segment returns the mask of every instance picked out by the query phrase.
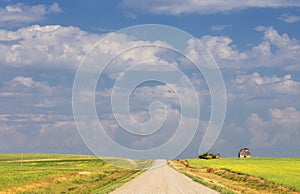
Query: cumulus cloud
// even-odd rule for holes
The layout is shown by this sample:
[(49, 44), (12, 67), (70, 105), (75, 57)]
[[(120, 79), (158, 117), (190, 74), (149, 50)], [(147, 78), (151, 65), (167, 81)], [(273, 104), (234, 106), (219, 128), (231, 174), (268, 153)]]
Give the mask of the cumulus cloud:
[(300, 82), (299, 82), (292, 80), (292, 78), (290, 74), (288, 74), (282, 77), (272, 76), (262, 76), (258, 73), (256, 72), (250, 75), (238, 75), (236, 79), (235, 78), (235, 83), (237, 87), (237, 89), (242, 90), (248, 90), (252, 93), (257, 95), (265, 92), (265, 94), (270, 94), (270, 95), (275, 93), (288, 94), (299, 93), (300, 91)]
[(268, 119), (261, 118), (258, 114), (254, 113), (249, 116), (247, 120), (247, 125), (251, 135), (251, 143), (253, 147), (274, 146), (292, 144), (296, 145), (300, 143), (298, 141), (300, 130), (299, 132), (300, 116), (300, 112), (296, 108), (292, 107), (281, 109), (277, 108), (273, 108), (269, 109)]
[[(101, 39), (103, 36), (86, 32), (76, 27), (48, 26), (43, 26), (36, 25), (18, 29), (18, 31), (0, 30), (0, 51), (1, 55), (0, 62), (9, 66), (39, 66), (69, 68), (76, 68), (84, 57), (97, 41)], [(285, 33), (281, 34), (272, 27), (257, 26), (256, 30), (264, 32), (262, 41), (258, 44), (245, 51), (240, 51), (234, 43), (234, 40), (227, 36), (215, 36), (205, 35), (200, 39), (188, 40), (185, 54), (191, 59), (197, 61), (203, 61), (203, 56), (199, 56), (199, 53), (207, 52), (202, 47), (202, 42), (212, 54), (222, 68), (226, 67), (233, 68), (251, 68), (259, 66), (281, 66), (287, 69), (299, 69), (300, 44), (298, 40), (290, 37)], [(95, 52), (96, 56), (111, 57), (118, 55), (110, 64), (106, 71), (110, 71), (111, 78), (115, 79), (120, 76), (119, 71), (127, 68), (132, 65), (142, 62), (152, 60), (152, 66), (156, 68), (162, 64), (177, 66), (181, 62), (173, 58), (175, 57), (170, 54), (164, 54), (169, 52), (165, 47), (173, 47), (160, 40), (151, 42), (136, 39), (123, 34), (109, 33), (110, 38), (101, 43)], [(131, 48), (125, 52), (121, 53), (119, 52)]]
[(244, 1), (231, 0), (229, 1), (216, 0), (210, 1), (212, 0), (197, 1), (191, 0), (185, 1), (175, 0), (166, 0), (162, 1), (154, 0), (156, 1), (146, 0), (141, 1), (133, 0), (123, 0), (122, 5), (124, 8), (148, 12), (155, 14), (164, 14), (177, 15), (187, 13), (207, 14), (216, 13), (220, 13), (229, 12), (237, 10), (241, 10), (249, 8), (268, 8), (291, 7), (300, 7), (299, 1), (295, 0), (287, 0), (289, 1), (281, 0), (272, 0), (258, 1), (260, 0)]
[[(249, 62), (255, 62), (260, 66), (281, 66), (287, 69), (290, 68), (297, 68), (299, 59), (300, 48), (300, 44), (298, 40), (289, 37), (287, 33), (280, 34), (272, 27), (267, 27), (264, 31), (263, 41), (258, 45), (253, 47), (251, 51), (248, 52), (249, 58), (252, 58), (253, 60)], [(256, 61), (254, 59), (258, 59)]]
[(95, 54), (101, 52), (101, 53), (110, 57), (116, 57), (116, 56), (126, 62), (133, 64), (143, 61), (158, 60), (157, 54), (165, 47), (172, 47), (172, 46), (163, 41), (159, 40), (153, 41), (147, 41), (138, 39), (135, 37), (122, 33), (107, 33), (105, 39), (101, 40), (97, 46), (95, 50)]
[[(161, 57), (159, 55), (164, 52), (168, 52), (168, 48), (173, 47), (165, 42), (160, 40), (154, 41), (149, 41), (141, 40), (129, 35), (121, 33), (109, 33), (106, 37), (99, 42), (100, 44), (96, 46), (96, 49), (89, 53), (88, 61), (94, 61), (95, 63), (94, 67), (99, 68), (97, 70), (101, 71), (106, 62), (108, 62), (103, 59), (112, 59), (106, 67), (105, 71), (111, 79), (115, 80), (122, 75), (122, 72), (129, 68), (134, 66), (134, 70), (151, 71), (157, 71), (158, 67), (162, 71), (169, 71), (171, 68), (163, 68), (172, 64)], [(104, 63), (103, 64), (99, 66), (100, 63)], [(176, 65), (175, 63), (172, 65)]]
[(251, 109), (255, 108), (262, 111), (268, 108), (272, 107), (276, 104), (281, 107), (285, 107), (290, 105), (290, 102), (294, 102), (293, 105), (297, 107), (300, 105), (297, 100), (300, 94), (300, 82), (293, 79), (292, 75), (288, 74), (281, 76), (272, 76), (262, 75), (256, 72), (251, 74), (245, 74), (237, 75), (236, 78), (227, 84), (228, 98), (230, 104), (233, 104), (230, 106), (239, 106), (236, 108), (243, 106), (246, 112), (248, 108)]
[[(17, 31), (0, 30), (0, 35), (1, 39), (0, 44), (0, 62), (5, 65), (17, 67), (30, 66), (40, 66), (58, 68), (66, 68), (73, 69), (77, 68), (82, 60), (87, 54), (103, 36), (102, 35), (90, 33), (82, 30), (76, 27), (65, 27), (57, 25), (52, 25), (44, 26), (34, 25), (18, 29)], [(116, 77), (113, 73), (117, 74), (130, 66), (139, 63), (151, 60), (156, 62), (151, 63), (155, 66), (163, 64), (167, 65), (168, 63), (160, 58), (158, 54), (166, 50), (164, 47), (170, 47), (170, 45), (158, 40), (154, 42), (139, 40), (124, 34), (116, 33), (109, 33), (107, 38), (98, 45), (90, 54), (88, 60), (95, 62), (95, 67), (103, 68), (105, 64), (100, 64), (102, 59), (109, 57), (114, 59), (109, 65), (108, 70), (111, 74), (111, 78)], [(120, 53), (125, 50), (127, 52)]]
[[(168, 103), (174, 106), (181, 106), (182, 101), (185, 101), (185, 105), (192, 106), (196, 106), (194, 105), (198, 103), (192, 100), (196, 100), (192, 97), (198, 94), (200, 96), (199, 91), (193, 90), (190, 88), (181, 87), (177, 85), (173, 84), (163, 84), (165, 85), (160, 85), (152, 87), (146, 86), (137, 88), (132, 94), (132, 101), (136, 103), (141, 102), (148, 104), (157, 100), (158, 100), (164, 103)], [(184, 107), (187, 108), (189, 107)]]
[(276, 31), (273, 27), (269, 27), (264, 31), (264, 35), (263, 40), (266, 41), (280, 49), (283, 50), (287, 49), (291, 51), (294, 50), (299, 49), (299, 42), (295, 39), (289, 37), (288, 34), (284, 33), (280, 35), (277, 30)]
[(27, 27), (21, 28), (16, 31), (0, 30), (0, 35), (2, 42), (0, 42), (1, 63), (10, 66), (35, 66), (62, 67), (73, 68), (77, 67), (82, 58), (99, 39), (100, 36), (85, 32), (76, 27), (63, 27), (58, 25), (46, 26), (33, 25)]
[[(57, 118), (49, 118), (45, 116), (36, 116), (37, 112), (66, 112), (71, 113), (71, 86), (66, 87), (61, 86), (58, 79), (52, 82), (41, 81), (41, 77), (18, 75), (7, 79), (2, 84), (0, 90), (2, 113), (0, 120), (3, 124), (0, 129), (5, 139), (16, 135), (21, 145), (28, 140), (28, 136), (32, 135), (42, 141), (46, 141), (49, 136), (52, 142), (61, 145), (55, 139), (63, 141), (63, 137), (74, 133), (74, 125), (69, 118), (62, 121)], [(42, 69), (52, 67), (59, 71), (63, 68), (76, 68), (83, 57), (102, 36), (86, 32), (76, 27), (48, 26), (33, 25), (14, 31), (0, 30), (0, 61), (3, 68), (11, 67), (15, 69), (34, 66)], [(269, 109), (275, 102), (281, 109), (270, 109), (269, 120), (263, 117), (258, 113), (254, 113), (248, 119), (247, 128), (253, 137), (251, 142), (268, 142), (267, 145), (277, 145), (284, 140), (279, 138), (284, 135), (288, 139), (293, 136), (283, 133), (276, 137), (269, 133), (268, 127), (283, 129), (283, 125), (278, 122), (271, 126), (270, 121), (275, 122), (274, 118), (286, 114), (295, 114), (297, 119), (296, 111), (281, 108), (291, 106), (291, 101), (295, 107), (299, 106), (298, 99), (300, 92), (300, 84), (290, 72), (282, 75), (266, 75), (257, 71), (254, 73), (236, 72), (235, 77), (227, 86), (232, 104), (247, 103), (238, 108), (260, 107), (256, 110)], [(204, 36), (199, 39), (192, 39), (187, 41), (186, 56), (197, 61), (202, 61), (204, 56), (200, 56), (198, 51), (202, 49), (201, 44), (203, 43), (216, 59), (221, 67), (240, 68), (252, 68), (264, 66), (279, 66), (286, 69), (297, 69), (300, 45), (298, 40), (291, 38), (288, 34), (280, 33), (272, 27), (259, 26), (255, 29), (263, 33), (262, 41), (245, 51), (240, 51), (234, 43), (234, 40), (226, 36)], [(155, 100), (160, 100), (169, 106), (168, 109), (171, 113), (170, 122), (165, 126), (167, 131), (174, 128), (180, 114), (179, 107), (179, 101), (174, 91), (170, 90), (170, 85), (161, 85), (137, 87), (132, 94), (132, 103), (136, 105), (137, 111), (133, 110), (134, 118), (139, 121), (147, 121), (149, 115), (147, 111), (148, 105)], [(113, 82), (119, 77), (125, 69), (141, 61), (154, 59), (152, 66), (148, 71), (164, 71), (159, 65), (170, 65), (174, 67), (182, 65), (187, 68), (183, 60), (179, 61), (177, 56), (171, 55), (161, 48), (149, 47), (145, 48), (133, 49), (120, 55), (106, 71), (110, 76), (103, 78)], [(123, 34), (111, 33), (112, 39), (102, 44), (97, 48), (104, 56), (109, 57), (119, 54), (122, 50), (132, 47), (136, 47), (155, 43), (161, 46), (170, 46), (160, 41), (153, 42), (138, 40)], [(167, 135), (150, 139), (123, 139), (122, 133), (117, 132), (116, 139), (132, 147), (152, 147), (167, 140)], [(105, 113), (110, 100), (111, 82), (104, 86), (106, 91), (95, 94), (100, 96), (99, 113)], [(110, 118), (103, 122), (111, 132), (113, 137), (115, 131), (120, 129), (117, 123)], [(177, 86), (176, 90), (181, 93), (188, 101), (192, 107), (195, 103), (189, 99), (191, 90)], [(197, 91), (203, 87), (202, 79), (197, 76), (192, 75), (191, 80), (197, 87)], [(24, 130), (34, 124), (34, 133)], [(296, 134), (292, 126), (289, 134)], [(185, 122), (193, 121), (194, 118), (186, 118)], [(201, 107), (202, 112), (210, 103), (206, 103), (206, 107)], [(265, 99), (264, 103), (257, 103), (261, 99)], [(70, 145), (77, 144), (70, 139)], [(109, 101), (101, 101), (104, 96)], [(88, 92), (87, 97), (94, 96)], [(129, 119), (125, 115), (124, 122)], [(289, 124), (282, 119), (282, 123)], [(55, 137), (61, 133), (60, 138)], [(0, 146), (5, 147), (3, 142)], [(52, 117), (63, 117), (58, 115)], [(27, 116), (21, 115), (27, 113)], [(34, 145), (43, 145), (38, 143)]]
[[(182, 116), (178, 110), (174, 109), (170, 106), (166, 106), (167, 111), (167, 115), (162, 126), (153, 126), (149, 128), (140, 128), (134, 131), (138, 134), (142, 134), (145, 132), (153, 132), (146, 136), (140, 135), (133, 135), (127, 131), (133, 131), (133, 129), (123, 128), (120, 126), (118, 122), (123, 122), (123, 120), (116, 120), (114, 114), (104, 114), (100, 116), (100, 121), (104, 128), (107, 134), (117, 143), (126, 147), (139, 150), (145, 149), (149, 149), (154, 148), (163, 144), (169, 141), (169, 139), (173, 138), (177, 139), (177, 145), (175, 145), (174, 149), (181, 149), (188, 145), (182, 143), (186, 141), (187, 136), (193, 135), (195, 124), (199, 122), (200, 125), (198, 126), (201, 133), (197, 138), (201, 140), (203, 134), (207, 127), (208, 126), (203, 124), (206, 123), (195, 118)], [(148, 113), (149, 112), (141, 111), (133, 114), (133, 116), (141, 122), (145, 122), (144, 118), (149, 118)], [(129, 115), (123, 115), (118, 118), (126, 120), (126, 117), (130, 123)], [(179, 125), (185, 126), (185, 128), (183, 129), (175, 135), (175, 134), (178, 129)], [(161, 153), (162, 156), (167, 156), (169, 153)], [(201, 142), (197, 142), (199, 147)], [(159, 113), (156, 117), (160, 117)], [(156, 118), (159, 119), (165, 119), (163, 118)]]
[(299, 69), (300, 44), (298, 39), (293, 38), (289, 37), (289, 35), (285, 33), (280, 34), (277, 30), (272, 27), (257, 26), (255, 29), (256, 30), (264, 33), (262, 40), (259, 44), (253, 46), (249, 49), (243, 52), (239, 50), (230, 37), (224, 36), (210, 36), (206, 35), (201, 38), (202, 41), (206, 47), (212, 54), (215, 58), (219, 65), (223, 68), (235, 68), (246, 69), (265, 66), (277, 66), (282, 67), (287, 70), (295, 69)]
[(28, 95), (32, 95), (33, 93), (46, 96), (51, 95), (52, 91), (53, 93), (53, 88), (48, 85), (47, 83), (37, 82), (33, 81), (32, 77), (28, 77), (18, 76), (11, 80), (4, 83), (4, 87), (1, 88), (1, 91), (0, 96), (5, 97), (19, 97), (21, 98)]
[(20, 26), (24, 24), (27, 24), (40, 21), (41, 20), (43, 20), (46, 15), (62, 12), (62, 10), (58, 4), (56, 3), (51, 4), (53, 5), (42, 5), (44, 4), (35, 5), (31, 6), (19, 3), (19, 4), (12, 5), (8, 5), (4, 8), (0, 8), (0, 25), (1, 27)]
[[(0, 88), (0, 95), (1, 101), (0, 103), (3, 108), (2, 112), (5, 110), (6, 113), (30, 113), (43, 110), (41, 108), (49, 109), (53, 108), (69, 110), (71, 108), (66, 105), (72, 103), (66, 98), (68, 93), (72, 90), (69, 87), (69, 89), (59, 85), (55, 86), (52, 86), (45, 82), (36, 81), (31, 77), (18, 76), (3, 83), (3, 87)], [(15, 105), (17, 101), (18, 106)], [(65, 104), (65, 106), (60, 105)]]
[(1, 132), (0, 141), (0, 151), (3, 152), (33, 152), (31, 151), (40, 152), (67, 153), (77, 153), (86, 151), (83, 143), (76, 129), (75, 124), (71, 116), (63, 115), (39, 114), (0, 114), (0, 134)]
[(300, 16), (285, 14), (284, 14), (280, 17), (279, 18), (279, 19), (287, 23), (294, 23), (300, 21)]
[(201, 38), (201, 40), (206, 47), (212, 54), (217, 60), (242, 60), (247, 58), (247, 55), (244, 53), (239, 52), (237, 48), (233, 43), (233, 41), (231, 38), (224, 36), (212, 36), (206, 35)]
[[(74, 124), (68, 119), (62, 121), (58, 119), (51, 119), (43, 115), (37, 116), (37, 114), (47, 112), (60, 117), (61, 113), (71, 114), (71, 86), (60, 86), (60, 79), (50, 82), (46, 80), (43, 75), (39, 76), (33, 71), (29, 76), (20, 75), (9, 78), (2, 83), (0, 90), (1, 106), (3, 115), (0, 116), (0, 120), (4, 122), (3, 130), (10, 129), (7, 133), (7, 138), (17, 134), (20, 138), (19, 146), (23, 144), (25, 148), (42, 147), (46, 145), (42, 142), (49, 143), (49, 146), (66, 146), (63, 140), (69, 133), (72, 138), (74, 133)], [(76, 68), (82, 58), (102, 36), (97, 34), (93, 34), (83, 31), (76, 27), (48, 26), (33, 25), (15, 31), (3, 30), (0, 31), (1, 40), (0, 44), (1, 56), (1, 66), (13, 69), (18, 69), (38, 67), (42, 69), (52, 68), (59, 71), (63, 68)], [(120, 73), (130, 66), (136, 63), (147, 60), (155, 60), (151, 65), (156, 67), (142, 70), (162, 72), (161, 65), (166, 65), (177, 66), (176, 60), (171, 61), (163, 60), (161, 55), (165, 54), (171, 59), (166, 50), (159, 47), (168, 46), (165, 42), (157, 41), (153, 42), (138, 40), (123, 34), (109, 33), (113, 38), (97, 47), (101, 54), (107, 57), (111, 57), (128, 48), (154, 44), (158, 46), (134, 49), (119, 55), (120, 61), (116, 61), (106, 73)], [(176, 95), (169, 91), (167, 86), (157, 86), (155, 87), (141, 87), (136, 90), (134, 100), (136, 102), (141, 101), (140, 105), (147, 103), (154, 99), (161, 97), (174, 106), (179, 105)], [(130, 141), (126, 138), (122, 140), (127, 145), (138, 147), (138, 145), (151, 146), (164, 142), (169, 134), (161, 136), (157, 136), (149, 141), (144, 142), (137, 138)], [(180, 111), (170, 106), (169, 110), (172, 120), (166, 123), (164, 126), (165, 131), (175, 130), (176, 119), (180, 119)], [(186, 88), (177, 86), (176, 89), (193, 107), (193, 102), (190, 98), (190, 90)], [(135, 119), (144, 121), (149, 113), (140, 109), (134, 113)], [(100, 114), (104, 114), (110, 107), (101, 106)], [(113, 129), (114, 125), (109, 118), (105, 123), (110, 123), (108, 128)], [(185, 122), (190, 124), (196, 118), (187, 118)], [(6, 141), (4, 142), (9, 146), (2, 149), (14, 148)], [(121, 139), (124, 138), (121, 133), (114, 137)], [(114, 81), (117, 77), (110, 76), (110, 81)], [(89, 97), (94, 95), (88, 92), (85, 96)], [(156, 114), (156, 119), (160, 119), (161, 114)], [(74, 145), (71, 139), (66, 141), (70, 141), (69, 145)], [(47, 72), (48, 77), (52, 72)], [(26, 142), (31, 141), (32, 145)], [(165, 70), (170, 72), (170, 68)], [(11, 123), (16, 122), (16, 126)], [(32, 141), (33, 137), (37, 140)], [(112, 88), (107, 88), (108, 91)]]

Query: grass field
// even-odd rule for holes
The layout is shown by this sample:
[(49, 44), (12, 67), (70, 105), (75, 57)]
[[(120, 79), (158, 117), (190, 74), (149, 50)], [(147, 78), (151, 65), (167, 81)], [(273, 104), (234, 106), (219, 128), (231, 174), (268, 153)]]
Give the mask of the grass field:
[(195, 166), (201, 166), (214, 168), (225, 169), (229, 170), (233, 172), (250, 175), (255, 177), (259, 177), (276, 184), (285, 186), (291, 188), (296, 191), (300, 191), (300, 158), (249, 158), (245, 159), (233, 158), (225, 158), (221, 159), (211, 160), (196, 159), (192, 159), (188, 160), (189, 164)]
[[(0, 193), (72, 193), (108, 193), (121, 185), (135, 177), (143, 171), (139, 170), (133, 170), (116, 167), (105, 162), (94, 156), (74, 155), (58, 155), (36, 154), (8, 154), (0, 154)], [(151, 161), (134, 161), (141, 167), (146, 167), (150, 165)], [(115, 159), (124, 165), (133, 163), (128, 160), (124, 159)]]

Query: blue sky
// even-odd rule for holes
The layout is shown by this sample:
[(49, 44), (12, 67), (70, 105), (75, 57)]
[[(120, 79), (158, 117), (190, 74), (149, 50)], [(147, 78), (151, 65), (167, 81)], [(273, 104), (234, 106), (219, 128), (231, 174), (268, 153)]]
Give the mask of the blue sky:
[[(221, 134), (211, 150), (227, 157), (235, 157), (239, 148), (248, 147), (255, 156), (288, 157), (299, 157), (300, 117), (300, 1), (295, 0), (251, 1), (244, 2), (238, 1), (186, 1), (172, 0), (156, 1), (138, 0), (88, 1), (33, 1), (27, 2), (21, 1), (7, 0), (0, 3), (0, 153), (13, 152), (90, 153), (77, 132), (72, 112), (72, 90), (77, 68), (84, 57), (97, 41), (115, 31), (135, 25), (146, 24), (160, 24), (172, 26), (187, 32), (202, 42), (215, 59), (222, 73), (227, 93), (227, 112)], [(107, 71), (102, 78), (103, 84), (97, 88), (96, 103), (98, 116), (110, 137), (123, 145), (135, 149), (146, 149), (167, 141), (178, 121), (178, 101), (167, 95), (170, 89), (167, 85), (155, 83), (142, 84), (135, 91), (131, 101), (137, 120), (144, 121), (149, 117), (146, 110), (153, 100), (159, 100), (167, 104), (169, 117), (161, 132), (148, 139), (126, 136), (112, 115), (109, 99), (109, 92), (121, 70), (117, 64)], [(179, 157), (197, 157), (203, 131), (208, 122), (211, 103), (207, 86), (200, 73), (196, 74), (190, 64), (182, 64), (182, 69), (188, 69), (185, 73), (199, 93), (202, 118), (199, 129), (190, 145)], [(102, 45), (103, 52), (113, 52), (139, 43), (122, 36), (115, 36), (108, 45)], [(150, 50), (146, 56), (143, 49), (137, 52), (132, 52), (131, 61), (139, 57), (162, 57), (156, 54), (167, 51)], [(176, 56), (166, 55), (170, 61), (176, 63)], [(124, 60), (130, 67), (130, 61), (126, 61), (126, 56), (120, 56), (120, 60)], [(110, 51), (112, 45), (117, 45), (115, 51)], [(187, 57), (192, 57), (187, 47)], [(197, 47), (195, 42), (193, 49)]]

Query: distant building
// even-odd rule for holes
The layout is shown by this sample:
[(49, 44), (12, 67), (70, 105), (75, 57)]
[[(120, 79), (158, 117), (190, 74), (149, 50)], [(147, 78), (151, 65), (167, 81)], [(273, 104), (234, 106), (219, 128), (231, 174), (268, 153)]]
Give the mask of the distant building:
[(251, 157), (251, 154), (248, 148), (244, 148), (240, 150), (239, 149), (238, 156), (240, 158), (246, 158)]

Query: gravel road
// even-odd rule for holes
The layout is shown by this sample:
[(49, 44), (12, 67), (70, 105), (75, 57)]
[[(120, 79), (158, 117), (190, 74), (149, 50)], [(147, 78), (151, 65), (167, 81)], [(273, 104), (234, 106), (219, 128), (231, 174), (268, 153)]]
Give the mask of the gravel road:
[(113, 192), (111, 194), (215, 194), (219, 192), (213, 190), (195, 182), (186, 176), (178, 172), (172, 168), (168, 166), (165, 160), (155, 160), (153, 167), (141, 175), (127, 183), (122, 186)]

